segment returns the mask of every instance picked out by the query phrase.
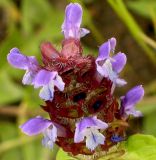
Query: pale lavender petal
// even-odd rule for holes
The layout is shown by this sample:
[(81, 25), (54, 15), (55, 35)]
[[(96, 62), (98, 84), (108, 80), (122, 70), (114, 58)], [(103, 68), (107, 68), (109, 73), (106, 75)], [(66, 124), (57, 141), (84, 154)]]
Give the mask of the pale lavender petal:
[(110, 58), (111, 59), (109, 55), (111, 53), (109, 52), (114, 52), (116, 44), (116, 39), (114, 38), (109, 39), (107, 42), (106, 42), (101, 45), (99, 49), (99, 55), (96, 60), (96, 62), (104, 60), (108, 58)]
[(93, 117), (86, 117), (81, 120), (81, 121), (76, 124), (76, 125), (79, 129), (80, 132), (86, 128), (89, 127), (93, 127), (93, 126), (98, 129), (104, 129), (108, 127), (108, 125), (104, 122), (96, 118), (98, 117), (95, 116)]
[(28, 121), (22, 125), (20, 127), (22, 131), (26, 134), (30, 136), (39, 134), (45, 131), (45, 129), (47, 129), (51, 124), (52, 126), (52, 122), (48, 120), (38, 116), (38, 117), (33, 118)]
[(10, 50), (10, 52), (7, 57), (8, 62), (14, 67), (17, 68), (26, 70), (27, 68), (28, 70), (29, 61), (28, 57), (24, 55), (20, 52), (18, 48), (14, 48)]
[(10, 64), (16, 68), (17, 68), (25, 70), (29, 69), (30, 70), (35, 71), (37, 70), (39, 66), (37, 61), (35, 57), (33, 56), (26, 56), (21, 53), (18, 48), (13, 48), (12, 50), (11, 48), (9, 55), (8, 53), (7, 59)]
[(64, 32), (65, 38), (70, 38), (68, 37), (76, 38), (80, 38), (80, 27), (82, 19), (82, 10), (81, 6), (77, 3), (70, 3), (66, 8), (65, 15), (66, 13), (65, 18), (65, 19), (62, 26), (62, 31)]
[(28, 84), (26, 85), (30, 84), (28, 85), (32, 84), (34, 78), (36, 74), (34, 74), (30, 71), (27, 70), (24, 76), (23, 77), (22, 83), (25, 85)]
[(96, 122), (96, 124), (95, 128), (100, 129), (106, 129), (108, 126), (108, 124), (104, 122), (99, 119), (98, 120), (96, 116), (93, 117), (94, 122)]
[(64, 89), (65, 84), (62, 79), (59, 75), (57, 75), (55, 80), (54, 81), (54, 85), (61, 91), (65, 90)]
[(48, 84), (51, 80), (55, 78), (57, 74), (57, 72), (52, 72), (45, 70), (44, 71), (43, 69), (39, 71), (36, 76), (34, 80), (34, 87), (37, 88)]
[(42, 140), (42, 144), (46, 147), (50, 149), (52, 149), (55, 141), (56, 141), (57, 137), (57, 129), (55, 125), (54, 124), (52, 125), (46, 129), (43, 133), (44, 134), (44, 138)]
[(85, 28), (80, 28), (80, 37), (84, 37), (86, 35), (90, 33), (91, 32), (87, 29)]
[(51, 102), (53, 100), (54, 94), (54, 87), (53, 83), (49, 83), (48, 85), (43, 86), (41, 90), (40, 89), (39, 97), (40, 95), (41, 99), (44, 99), (46, 101), (50, 100)]
[(122, 104), (125, 106), (130, 106), (134, 105), (142, 99), (144, 95), (144, 90), (142, 86), (142, 85), (138, 86), (137, 86), (131, 89), (125, 96), (122, 100)]
[(97, 131), (92, 132), (91, 134), (87, 136), (86, 141), (86, 147), (92, 151), (100, 144), (104, 144), (105, 138), (105, 136), (101, 134), (101, 133), (96, 130)]
[(128, 83), (123, 79), (117, 78), (115, 82), (116, 86), (120, 87), (126, 85)]
[(114, 52), (116, 44), (116, 40), (113, 36), (109, 41), (110, 41), (111, 51)]
[(123, 53), (119, 53), (114, 56), (113, 57), (113, 61), (111, 62), (112, 64), (113, 70), (117, 73), (121, 72), (121, 71), (125, 65), (126, 63), (126, 59), (127, 61), (126, 55)]
[(109, 56), (111, 49), (110, 42), (108, 41), (104, 43), (99, 47), (99, 54), (96, 60), (96, 62), (104, 60), (108, 58), (109, 58)]
[(127, 115), (133, 115), (135, 117), (139, 117), (143, 116), (141, 112), (134, 109), (134, 105), (133, 107), (128, 109), (126, 107), (125, 111), (125, 115), (129, 116)]

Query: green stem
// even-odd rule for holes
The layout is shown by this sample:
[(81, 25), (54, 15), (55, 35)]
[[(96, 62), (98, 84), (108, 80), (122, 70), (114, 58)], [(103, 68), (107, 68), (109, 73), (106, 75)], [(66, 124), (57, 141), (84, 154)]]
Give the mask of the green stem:
[(149, 46), (148, 48), (148, 45), (144, 42), (148, 42), (151, 46), (151, 41), (152, 43), (152, 45), (155, 49), (156, 45), (154, 41), (154, 44), (152, 40), (149, 41), (149, 37), (147, 40), (147, 37), (135, 21), (127, 9), (125, 5), (122, 0), (107, 0), (107, 1), (114, 10), (125, 24), (131, 33), (134, 38), (137, 42), (144, 50), (146, 54), (154, 65), (156, 66), (156, 58), (155, 54)]

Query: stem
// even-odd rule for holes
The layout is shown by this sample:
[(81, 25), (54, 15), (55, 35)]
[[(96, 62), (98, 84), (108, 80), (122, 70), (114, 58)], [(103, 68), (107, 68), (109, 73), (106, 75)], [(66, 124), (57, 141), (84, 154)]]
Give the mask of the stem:
[[(147, 37), (136, 22), (135, 21), (134, 19), (129, 12), (126, 7), (122, 0), (107, 0), (107, 1), (114, 10), (125, 24), (131, 33), (134, 38), (140, 46), (144, 49), (146, 54), (149, 58), (155, 67), (156, 65), (156, 57), (154, 53), (151, 48), (148, 47), (146, 43), (150, 44), (152, 47), (156, 48), (156, 46), (155, 42), (149, 38), (147, 40)], [(150, 41), (148, 40), (150, 39)]]

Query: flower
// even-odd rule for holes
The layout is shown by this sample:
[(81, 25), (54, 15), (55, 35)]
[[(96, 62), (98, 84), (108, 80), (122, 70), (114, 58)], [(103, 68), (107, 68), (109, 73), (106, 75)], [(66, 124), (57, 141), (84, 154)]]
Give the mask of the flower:
[(130, 115), (134, 115), (132, 116), (137, 117), (142, 116), (142, 113), (140, 111), (136, 111), (135, 108), (134, 108), (137, 103), (143, 98), (144, 94), (144, 90), (142, 86), (143, 85), (138, 85), (140, 86), (137, 86), (133, 88), (129, 91), (128, 92), (125, 96), (123, 96), (120, 98), (121, 102), (120, 114), (124, 117), (126, 118)]
[(44, 137), (42, 141), (42, 144), (46, 147), (50, 148), (51, 150), (53, 147), (53, 143), (56, 141), (57, 137), (57, 136), (64, 137), (66, 133), (65, 134), (65, 129), (61, 126), (47, 119), (45, 119), (39, 116), (36, 117), (31, 119), (27, 121), (27, 122), (20, 126), (21, 129), (26, 135), (31, 136), (36, 135), (42, 133), (43, 133)]
[(8, 62), (13, 66), (13, 67), (21, 69), (26, 70), (26, 72), (23, 78), (23, 81), (22, 79), (23, 84), (33, 84), (33, 79), (34, 81), (35, 76), (39, 69), (39, 66), (37, 61), (35, 57), (33, 56), (26, 56), (21, 53), (18, 48), (14, 48), (10, 50), (10, 52), (7, 57)]
[(116, 43), (116, 39), (115, 38), (111, 38), (105, 43), (100, 46), (99, 51), (99, 55), (96, 60), (97, 70), (100, 74), (102, 76), (110, 79), (113, 83), (114, 84), (118, 86), (122, 86), (126, 84), (125, 80), (119, 78), (118, 75), (121, 71), (126, 63), (126, 56), (125, 54), (120, 52), (111, 58), (109, 55), (112, 51), (113, 54), (115, 47)]
[(124, 138), (120, 136), (116, 135), (113, 135), (111, 138), (112, 143), (113, 142), (117, 142), (116, 143), (124, 140)]
[(99, 129), (103, 129), (103, 130), (107, 128), (109, 126), (106, 123), (96, 118), (98, 117), (95, 116), (93, 117), (86, 117), (81, 120), (77, 123), (76, 124), (76, 128), (74, 138), (74, 142), (77, 143), (78, 143), (84, 140), (84, 137), (86, 137), (86, 147), (92, 151), (93, 150), (100, 144), (104, 144), (105, 138), (105, 136), (99, 132)]
[(62, 31), (65, 37), (65, 39), (71, 38), (80, 39), (80, 37), (82, 37), (89, 33), (89, 30), (88, 30), (84, 28), (80, 28), (81, 23), (82, 19), (82, 10), (81, 6), (77, 3), (70, 3), (66, 8), (65, 15), (65, 19), (62, 25)]
[(12, 48), (10, 52), (7, 57), (9, 63), (16, 68), (26, 70), (26, 72), (23, 78), (23, 84), (29, 84), (34, 85), (35, 88), (43, 87), (42, 88), (40, 91), (40, 94), (39, 94), (41, 98), (47, 101), (48, 100), (52, 100), (54, 96), (54, 86), (55, 86), (61, 91), (65, 90), (64, 89), (64, 85), (65, 85), (62, 79), (58, 74), (58, 72), (54, 71), (51, 72), (41, 68), (38, 63), (35, 57), (33, 56), (26, 56), (21, 53), (18, 48)]
[(42, 87), (41, 91), (40, 89), (40, 94), (39, 94), (42, 99), (47, 100), (51, 100), (51, 102), (54, 96), (54, 86), (55, 86), (61, 91), (65, 90), (64, 89), (65, 84), (62, 79), (58, 74), (58, 73), (54, 71), (52, 72), (45, 70), (44, 71), (43, 69), (39, 71), (35, 78), (34, 82), (34, 86), (35, 88)]

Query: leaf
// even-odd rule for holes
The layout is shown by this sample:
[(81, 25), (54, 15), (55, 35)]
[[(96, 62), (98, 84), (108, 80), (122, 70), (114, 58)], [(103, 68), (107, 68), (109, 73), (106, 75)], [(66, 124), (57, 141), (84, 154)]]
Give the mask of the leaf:
[(156, 14), (156, 1), (150, 0), (146, 1), (148, 0), (139, 0), (137, 1), (129, 1), (126, 3), (128, 7), (134, 11), (135, 12), (142, 16), (146, 17), (147, 18), (151, 18), (151, 13), (152, 9)]
[(68, 155), (69, 154), (65, 152), (61, 149), (60, 148), (57, 154), (56, 159), (57, 160), (61, 160), (59, 159), (64, 160), (76, 160), (76, 159)]
[(133, 160), (131, 159), (136, 160), (155, 160), (156, 158), (156, 138), (154, 136), (150, 135), (147, 135), (138, 134), (134, 135), (128, 138), (128, 139), (125, 143), (125, 147), (127, 152), (122, 158), (121, 160)]
[(18, 85), (17, 85), (11, 81), (11, 80), (8, 74), (3, 70), (1, 70), (0, 73), (0, 85), (1, 83), (0, 88), (0, 104), (3, 104), (15, 102), (21, 99), (23, 95), (22, 92), (22, 88)]

